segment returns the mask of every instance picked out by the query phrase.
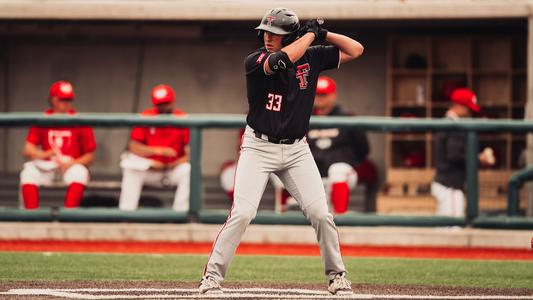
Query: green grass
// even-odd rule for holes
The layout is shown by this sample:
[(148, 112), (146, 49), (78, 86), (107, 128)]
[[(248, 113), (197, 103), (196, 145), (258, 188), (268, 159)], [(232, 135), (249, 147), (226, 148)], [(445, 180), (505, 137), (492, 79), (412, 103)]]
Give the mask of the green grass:
[[(180, 255), (128, 255), (106, 254), (56, 254), (0, 252), (0, 281), (17, 280), (106, 280), (199, 281), (207, 256)], [(533, 288), (533, 262), (525, 261), (440, 260), (387, 258), (344, 258), (351, 280), (356, 283), (399, 285), (432, 285), (511, 288)], [(324, 283), (321, 259), (317, 257), (236, 256), (228, 273), (227, 281), (254, 282)]]

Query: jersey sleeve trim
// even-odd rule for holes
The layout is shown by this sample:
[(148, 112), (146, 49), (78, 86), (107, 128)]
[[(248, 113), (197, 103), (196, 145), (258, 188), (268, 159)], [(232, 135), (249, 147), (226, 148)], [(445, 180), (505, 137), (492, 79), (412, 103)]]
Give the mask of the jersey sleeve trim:
[(268, 72), (266, 68), (267, 65), (269, 61), (270, 56), (274, 54), (272, 53), (270, 54), (269, 54), (263, 63), (263, 70), (265, 75), (269, 76), (273, 74), (273, 72), (271, 73)]

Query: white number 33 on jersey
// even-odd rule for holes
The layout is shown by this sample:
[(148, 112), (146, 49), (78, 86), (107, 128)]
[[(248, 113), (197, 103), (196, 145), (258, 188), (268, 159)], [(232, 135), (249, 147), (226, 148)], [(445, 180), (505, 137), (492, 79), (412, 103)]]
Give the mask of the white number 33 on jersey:
[(279, 112), (281, 109), (282, 99), (282, 95), (280, 95), (269, 93), (268, 96), (268, 101), (266, 104), (266, 109)]

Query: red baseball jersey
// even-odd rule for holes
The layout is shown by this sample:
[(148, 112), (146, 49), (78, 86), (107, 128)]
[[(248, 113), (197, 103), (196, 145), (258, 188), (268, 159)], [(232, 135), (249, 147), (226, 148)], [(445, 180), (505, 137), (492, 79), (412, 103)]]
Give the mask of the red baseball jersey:
[[(185, 154), (185, 146), (189, 144), (190, 137), (189, 128), (169, 127), (134, 127), (131, 132), (131, 139), (149, 146), (169, 147), (173, 149), (178, 153), (176, 158), (155, 155), (148, 157), (166, 164), (174, 161)], [(154, 116), (159, 114), (156, 108), (150, 108), (141, 113), (142, 116)], [(182, 111), (174, 108), (173, 115), (178, 116), (185, 116), (186, 114)]]
[[(60, 155), (67, 156), (76, 159), (87, 153), (95, 151), (96, 145), (92, 127), (43, 127), (31, 126), (26, 141), (40, 147), (45, 151), (52, 149)], [(54, 113), (53, 109), (48, 109), (45, 113), (46, 115), (50, 115)], [(71, 110), (68, 114), (76, 114), (75, 110)]]

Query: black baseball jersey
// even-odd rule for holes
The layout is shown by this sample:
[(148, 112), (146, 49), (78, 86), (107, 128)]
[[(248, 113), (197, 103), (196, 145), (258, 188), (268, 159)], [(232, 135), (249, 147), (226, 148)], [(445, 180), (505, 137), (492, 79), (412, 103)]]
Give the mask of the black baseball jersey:
[[(369, 143), (365, 132), (356, 129), (336, 128), (322, 128), (318, 129), (311, 129), (308, 134), (307, 139), (314, 158), (322, 177), (328, 177), (328, 169), (333, 163), (344, 162), (356, 167), (358, 163), (365, 159), (369, 152)], [(339, 106), (335, 106), (328, 116), (345, 116), (349, 115), (342, 110)]]
[(247, 119), (247, 124), (256, 130), (267, 135), (278, 139), (303, 138), (309, 129), (309, 121), (312, 111), (318, 77), (321, 71), (338, 67), (340, 60), (340, 50), (334, 46), (314, 46), (308, 48), (304, 55), (293, 64), (289, 64), (283, 69), (269, 75), (265, 73), (263, 65), (270, 53), (263, 47), (248, 55), (245, 61), (247, 88), (247, 93), (249, 108)]

